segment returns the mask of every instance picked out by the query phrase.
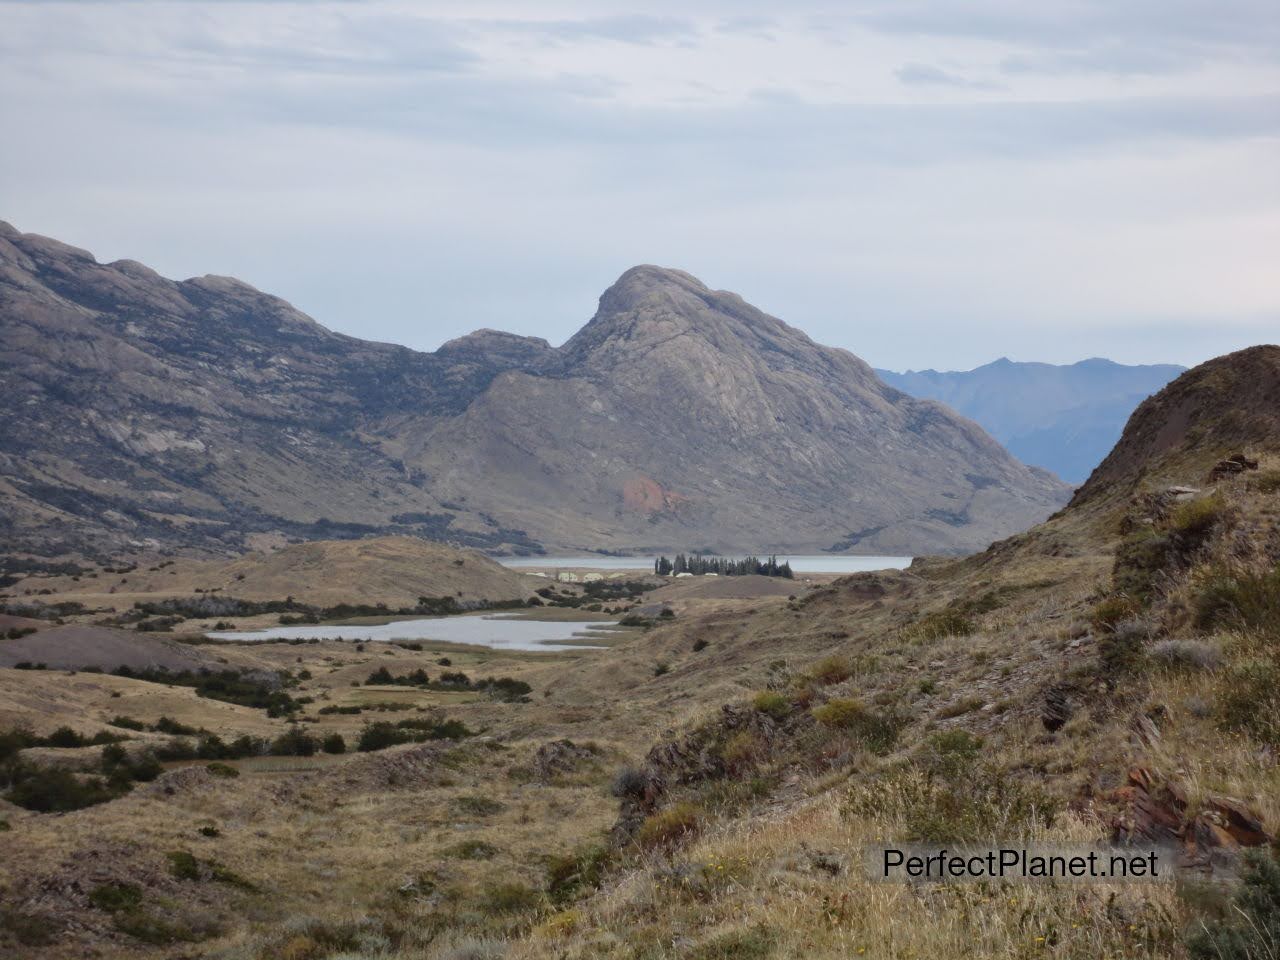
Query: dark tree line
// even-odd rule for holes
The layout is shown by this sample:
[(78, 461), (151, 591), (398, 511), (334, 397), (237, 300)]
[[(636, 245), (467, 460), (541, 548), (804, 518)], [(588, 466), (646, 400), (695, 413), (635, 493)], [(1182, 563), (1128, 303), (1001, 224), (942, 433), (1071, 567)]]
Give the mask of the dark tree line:
[(788, 562), (779, 563), (774, 555), (765, 560), (752, 556), (740, 559), (732, 559), (699, 554), (687, 555), (680, 553), (672, 560), (662, 556), (655, 561), (654, 573), (661, 576), (669, 576), (681, 573), (688, 573), (696, 575), (714, 574), (726, 576), (761, 575), (794, 579), (794, 574)]

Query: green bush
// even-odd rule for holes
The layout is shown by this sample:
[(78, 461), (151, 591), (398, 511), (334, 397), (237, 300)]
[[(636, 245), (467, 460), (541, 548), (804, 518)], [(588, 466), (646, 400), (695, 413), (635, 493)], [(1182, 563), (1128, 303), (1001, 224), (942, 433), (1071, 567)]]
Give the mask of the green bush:
[(689, 960), (763, 960), (774, 955), (776, 944), (775, 936), (767, 927), (758, 926), (754, 928), (734, 930), (713, 935), (694, 946), (685, 956)]
[(449, 848), (446, 852), (453, 857), (466, 860), (488, 860), (497, 854), (498, 848), (482, 840), (473, 839), (464, 841)]
[(462, 721), (452, 720), (438, 721), (426, 718), (411, 718), (394, 723), (387, 721), (379, 721), (368, 725), (362, 729), (357, 742), (357, 749), (362, 752), (374, 751), (401, 744), (443, 739), (458, 740), (473, 735)]
[(57, 938), (56, 933), (59, 927), (53, 920), (43, 916), (26, 913), (10, 907), (0, 906), (0, 930), (24, 946), (38, 947), (53, 944)]
[(1203, 924), (1189, 936), (1188, 949), (1192, 960), (1262, 960), (1276, 957), (1280, 948), (1280, 866), (1273, 855), (1261, 850), (1247, 853), (1240, 886), (1234, 897), (1234, 908), (1226, 918)]
[(207, 764), (205, 769), (212, 775), (216, 777), (230, 779), (236, 778), (240, 776), (240, 771), (234, 767), (222, 762), (212, 762)]
[(7, 800), (23, 808), (43, 813), (73, 811), (115, 799), (127, 790), (127, 785), (122, 787), (108, 783), (97, 777), (80, 778), (69, 771), (55, 768), (45, 769), (22, 767), (10, 774), (15, 784), (5, 796)]
[(1267, 494), (1272, 494), (1280, 492), (1280, 469), (1272, 469), (1259, 472), (1254, 478), (1253, 485), (1258, 491)]
[(1139, 611), (1138, 605), (1130, 598), (1122, 593), (1107, 598), (1096, 605), (1091, 612), (1090, 621), (1095, 630), (1109, 632), (1115, 629), (1117, 625), (1136, 616)]
[(1103, 635), (1098, 644), (1099, 669), (1102, 679), (1112, 687), (1122, 677), (1134, 674), (1147, 662), (1147, 648), (1148, 634), (1147, 629), (1140, 621), (1128, 621), (1116, 625), (1111, 632)]
[(938, 775), (949, 779), (963, 775), (965, 771), (971, 769), (981, 754), (984, 743), (984, 739), (959, 728), (932, 735), (925, 744), (924, 763), (927, 768)]
[(811, 679), (820, 684), (833, 684), (842, 682), (852, 676), (853, 668), (848, 658), (841, 655), (831, 655), (817, 662), (811, 669), (808, 674)]
[(614, 854), (610, 847), (602, 844), (584, 848), (567, 855), (552, 857), (547, 865), (547, 896), (554, 904), (561, 905), (571, 902), (600, 886), (609, 867), (613, 863)]
[(939, 611), (923, 617), (905, 631), (908, 638), (917, 642), (930, 642), (954, 636), (960, 637), (972, 635), (975, 631), (975, 626), (969, 618), (955, 611)]
[(1261, 742), (1280, 746), (1280, 646), (1275, 639), (1262, 636), (1246, 635), (1232, 640), (1227, 646), (1228, 665), (1219, 674), (1217, 704), (1222, 726), (1227, 729), (1245, 732)]
[(857, 700), (836, 698), (812, 709), (812, 714), (817, 721), (824, 726), (849, 733), (861, 740), (866, 747), (874, 753), (883, 755), (891, 750), (896, 741), (902, 725), (896, 718), (874, 712)]
[(186, 880), (199, 880), (201, 876), (199, 862), (189, 851), (173, 851), (167, 854), (171, 874), (175, 879)]
[(136, 909), (142, 903), (142, 891), (137, 885), (125, 883), (105, 883), (97, 886), (89, 893), (89, 901), (94, 907), (109, 912), (115, 912)]
[(201, 861), (188, 851), (178, 850), (167, 853), (171, 876), (179, 880), (202, 881), (206, 879), (250, 890), (254, 889), (251, 883), (227, 868), (213, 861)]
[(519, 912), (533, 909), (541, 903), (541, 894), (536, 890), (521, 883), (509, 882), (491, 885), (485, 888), (481, 897), (481, 906), (485, 912), (493, 914)]
[(699, 810), (693, 805), (686, 802), (680, 802), (651, 814), (644, 820), (637, 834), (637, 841), (642, 847), (650, 848), (672, 844), (697, 831), (699, 827)]
[(1206, 539), (1216, 525), (1228, 515), (1229, 510), (1225, 501), (1218, 493), (1179, 504), (1174, 508), (1169, 517), (1168, 525), (1171, 531), (1188, 541), (1193, 545), (1198, 545)]
[(1051, 824), (1061, 804), (1036, 785), (1023, 783), (995, 765), (974, 761), (968, 747), (933, 759), (931, 767), (902, 767), (878, 779), (860, 782), (847, 793), (843, 810), (849, 815), (870, 818), (890, 818), (901, 823), (898, 839), (910, 842), (937, 843), (1008, 840), (1038, 826)]
[(754, 696), (752, 703), (754, 709), (780, 720), (786, 717), (791, 711), (791, 702), (783, 695), (773, 691), (761, 691)]
[(1142, 605), (1149, 603), (1155, 594), (1157, 575), (1171, 565), (1176, 552), (1169, 536), (1150, 527), (1141, 527), (1123, 538), (1117, 548), (1113, 569), (1113, 587), (1119, 595), (1130, 598), (1137, 604)]
[(488, 797), (477, 795), (454, 797), (453, 805), (457, 811), (465, 815), (482, 816), (489, 816), (501, 812), (505, 809), (505, 805), (501, 802)]
[(319, 746), (319, 742), (300, 728), (294, 727), (279, 735), (271, 744), (270, 753), (274, 756), (296, 756), (309, 757), (315, 754)]
[(1198, 582), (1195, 603), (1196, 625), (1205, 631), (1222, 628), (1255, 629), (1280, 635), (1280, 566), (1268, 572), (1260, 572), (1219, 568), (1210, 572)]
[(341, 734), (335, 732), (325, 736), (321, 746), (324, 752), (330, 754), (342, 754), (346, 752), (346, 743)]

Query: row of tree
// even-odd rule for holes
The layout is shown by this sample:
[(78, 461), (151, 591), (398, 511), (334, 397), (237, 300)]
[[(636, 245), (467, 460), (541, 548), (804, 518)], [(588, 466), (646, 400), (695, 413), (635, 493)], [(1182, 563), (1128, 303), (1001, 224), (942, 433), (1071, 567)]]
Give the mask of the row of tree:
[(733, 559), (699, 554), (686, 555), (676, 554), (674, 560), (661, 556), (654, 563), (654, 573), (661, 576), (669, 576), (685, 573), (696, 575), (714, 574), (728, 576), (755, 574), (793, 579), (794, 575), (788, 562), (779, 563), (774, 555), (765, 560), (752, 556), (740, 559)]

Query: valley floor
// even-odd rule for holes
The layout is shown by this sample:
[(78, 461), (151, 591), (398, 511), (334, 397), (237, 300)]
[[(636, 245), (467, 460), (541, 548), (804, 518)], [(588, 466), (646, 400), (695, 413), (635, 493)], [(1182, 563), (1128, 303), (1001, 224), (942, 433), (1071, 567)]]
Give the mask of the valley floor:
[[(1194, 494), (1105, 501), (1069, 512), (976, 556), (804, 584), (655, 582), (623, 604), (642, 622), (607, 649), (522, 654), (426, 643), (419, 649), (371, 643), (184, 645), (230, 670), (282, 675), (297, 712), (280, 716), (151, 679), (61, 670), (0, 669), (0, 730), (25, 725), (41, 739), (66, 726), (87, 737), (104, 730), (132, 737), (119, 745), (129, 757), (185, 739), (341, 735), (348, 753), (177, 759), (114, 800), (66, 812), (40, 812), (0, 800), (0, 940), (14, 956), (275, 958), (620, 958), (961, 957), (1274, 957), (1280, 881), (1264, 856), (1280, 818), (1280, 766), (1276, 761), (1280, 679), (1280, 485), (1228, 477)], [(892, 843), (1092, 843), (1115, 839), (1172, 842), (1193, 868), (1175, 884), (872, 883), (862, 862), (868, 847)], [(111, 745), (63, 746), (22, 744), (9, 760), (90, 777)], [(422, 734), (420, 741), (357, 751), (377, 724)], [(529, 686), (515, 697), (479, 683), (487, 676)], [(1241, 873), (1261, 892), (1256, 903), (1233, 900)], [(1258, 476), (1280, 476), (1280, 461), (1267, 461)]]

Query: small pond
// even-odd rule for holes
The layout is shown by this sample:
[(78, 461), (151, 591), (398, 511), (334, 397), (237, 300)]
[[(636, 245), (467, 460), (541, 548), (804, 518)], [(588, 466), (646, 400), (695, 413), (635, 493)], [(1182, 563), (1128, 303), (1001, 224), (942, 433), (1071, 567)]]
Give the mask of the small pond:
[(282, 640), (337, 639), (364, 642), (416, 641), (425, 640), (484, 646), (502, 650), (543, 651), (560, 651), (602, 648), (601, 644), (591, 642), (602, 638), (601, 632), (617, 627), (613, 621), (565, 621), (522, 619), (514, 615), (468, 614), (448, 617), (398, 620), (389, 623), (366, 625), (347, 624), (282, 626), (258, 630), (209, 632), (208, 637), (215, 639), (249, 642), (262, 642)]

